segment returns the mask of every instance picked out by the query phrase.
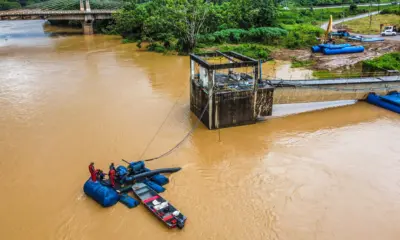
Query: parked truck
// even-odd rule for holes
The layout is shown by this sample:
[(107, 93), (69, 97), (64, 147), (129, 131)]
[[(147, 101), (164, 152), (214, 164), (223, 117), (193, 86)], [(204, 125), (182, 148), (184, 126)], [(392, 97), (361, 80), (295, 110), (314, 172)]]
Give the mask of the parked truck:
[(384, 36), (396, 36), (397, 34), (397, 26), (395, 25), (387, 25), (385, 26), (381, 24), (381, 28), (382, 29), (382, 27), (385, 27), (381, 31), (381, 35)]

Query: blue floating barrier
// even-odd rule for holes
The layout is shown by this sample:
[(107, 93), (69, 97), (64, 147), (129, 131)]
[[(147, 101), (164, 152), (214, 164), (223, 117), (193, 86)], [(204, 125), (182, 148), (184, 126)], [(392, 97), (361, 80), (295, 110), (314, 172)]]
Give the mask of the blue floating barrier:
[(169, 179), (163, 175), (159, 174), (156, 175), (152, 177), (151, 176), (151, 180), (159, 185), (161, 185), (162, 186), (167, 184), (168, 182), (169, 184)]
[(165, 188), (159, 185), (154, 182), (149, 180), (146, 180), (142, 182), (144, 183), (149, 187), (151, 188), (158, 193), (164, 192), (165, 190)]
[(126, 194), (122, 194), (120, 197), (119, 201), (125, 205), (129, 208), (133, 208), (139, 205), (139, 202), (135, 199)]

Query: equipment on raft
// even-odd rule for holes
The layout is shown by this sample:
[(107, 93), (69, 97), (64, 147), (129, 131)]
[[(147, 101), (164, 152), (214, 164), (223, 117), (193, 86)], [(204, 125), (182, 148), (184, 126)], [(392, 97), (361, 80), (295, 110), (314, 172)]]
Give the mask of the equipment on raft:
[(142, 173), (135, 175), (132, 176), (133, 180), (136, 181), (143, 179), (147, 177), (151, 177), (160, 173), (174, 173), (179, 171), (182, 169), (179, 167), (175, 167), (177, 168), (166, 168), (154, 170)]
[(134, 193), (146, 207), (150, 212), (154, 214), (157, 218), (166, 224), (169, 228), (173, 228), (177, 227), (181, 230), (184, 226), (187, 218), (179, 211), (160, 196), (153, 190), (144, 183), (136, 183), (131, 187)]
[(325, 48), (322, 50), (325, 55), (343, 54), (350, 53), (359, 53), (364, 51), (364, 47), (362, 46), (353, 46), (349, 47), (339, 48), (337, 49)]
[(120, 197), (118, 193), (112, 188), (104, 185), (98, 181), (93, 181), (90, 179), (85, 182), (83, 189), (85, 193), (97, 202), (104, 207), (109, 207), (114, 205), (118, 202)]
[(377, 95), (374, 93), (370, 93), (367, 98), (367, 102), (374, 105), (378, 106), (397, 113), (400, 113), (400, 93), (396, 91), (390, 93), (385, 96), (381, 96)]

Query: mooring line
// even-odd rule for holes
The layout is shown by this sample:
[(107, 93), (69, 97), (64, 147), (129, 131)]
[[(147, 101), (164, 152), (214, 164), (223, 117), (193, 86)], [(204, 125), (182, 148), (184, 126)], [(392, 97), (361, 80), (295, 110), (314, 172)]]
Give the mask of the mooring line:
[[(208, 101), (202, 112), (200, 116), (192, 128), (185, 136), (185, 137), (172, 148), (166, 152), (156, 157), (148, 159), (142, 160), (143, 161), (152, 161), (166, 156), (173, 152), (176, 149), (191, 135), (198, 126), (200, 122), (208, 107), (209, 104)], [(141, 159), (155, 139), (156, 137), (159, 133), (164, 125), (171, 114), (173, 110), (182, 96), (186, 89), (187, 84), (183, 89), (182, 92), (174, 104), (164, 120), (156, 132), (151, 140), (146, 147), (139, 159)]]
[(144, 160), (142, 161), (152, 161), (158, 159), (159, 159), (168, 155), (174, 151), (175, 149), (179, 148), (182, 143), (193, 133), (198, 126), (200, 122), (208, 107), (209, 103), (207, 102), (206, 106), (204, 107), (203, 111), (192, 128), (185, 136), (185, 137), (172, 148), (166, 152), (156, 157)]

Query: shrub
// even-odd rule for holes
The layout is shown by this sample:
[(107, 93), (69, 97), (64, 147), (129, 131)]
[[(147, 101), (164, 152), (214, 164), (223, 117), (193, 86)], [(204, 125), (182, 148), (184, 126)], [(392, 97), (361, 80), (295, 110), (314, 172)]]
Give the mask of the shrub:
[(220, 44), (221, 43), (235, 43), (235, 44), (243, 42), (256, 42), (271, 43), (287, 35), (289, 33), (284, 29), (280, 28), (268, 27), (261, 27), (259, 28), (253, 28), (249, 30), (239, 29), (228, 29), (215, 32), (210, 34), (200, 35), (197, 37), (199, 43), (204, 43), (209, 44), (216, 43)]
[(363, 69), (365, 70), (372, 71), (376, 70), (380, 71), (385, 70), (399, 70), (400, 72), (400, 52), (392, 52), (394, 53), (390, 53), (386, 54), (374, 59), (363, 61)]
[(309, 25), (292, 25), (290, 26), (286, 26), (286, 28), (289, 32), (288, 36), (285, 38), (284, 45), (287, 47), (292, 49), (297, 48), (304, 48), (309, 47), (313, 45), (318, 44), (318, 39), (316, 38), (320, 37), (323, 32), (323, 30), (317, 26)]
[(149, 44), (147, 48), (147, 50), (161, 53), (166, 53), (167, 51), (167, 49), (161, 44), (157, 42), (152, 42), (154, 43)]
[(239, 53), (250, 57), (256, 59), (268, 60), (269, 59), (270, 51), (267, 47), (261, 45), (253, 44), (239, 44), (241, 45), (229, 46), (225, 45), (218, 48), (222, 51), (234, 51)]

